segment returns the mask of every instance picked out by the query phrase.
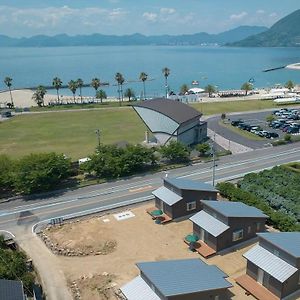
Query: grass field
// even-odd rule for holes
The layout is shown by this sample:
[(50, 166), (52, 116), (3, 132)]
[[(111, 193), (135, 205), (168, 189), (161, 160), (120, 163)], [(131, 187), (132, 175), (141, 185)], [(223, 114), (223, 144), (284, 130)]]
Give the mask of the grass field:
[(74, 159), (84, 157), (93, 152), (97, 144), (97, 137), (95, 133), (95, 129), (99, 128), (101, 132), (101, 141), (107, 144), (122, 141), (127, 141), (133, 143), (141, 142), (144, 138), (145, 127), (143, 123), (132, 109), (127, 108), (121, 109), (110, 109), (91, 111), (84, 111), (64, 112), (23, 115), (11, 118), (10, 120), (4, 122), (0, 122), (0, 153), (10, 155), (13, 157), (19, 157), (32, 152), (46, 152), (53, 151), (66, 154)]
[[(97, 143), (97, 138), (94, 130), (98, 128), (101, 130), (101, 141), (106, 144), (122, 141), (127, 141), (131, 143), (137, 143), (143, 141), (146, 128), (143, 123), (136, 114), (130, 107), (120, 109), (118, 108), (109, 108), (105, 109), (81, 111), (75, 110), (71, 112), (53, 112), (49, 113), (21, 115), (4, 122), (0, 122), (0, 153), (4, 153), (16, 158), (32, 152), (45, 152), (54, 151), (60, 153), (64, 153), (74, 159), (84, 157), (93, 152)], [(238, 101), (196, 104), (192, 105), (197, 109), (204, 112), (205, 115), (226, 113), (231, 112), (256, 110), (275, 107), (272, 101), (246, 100)]]

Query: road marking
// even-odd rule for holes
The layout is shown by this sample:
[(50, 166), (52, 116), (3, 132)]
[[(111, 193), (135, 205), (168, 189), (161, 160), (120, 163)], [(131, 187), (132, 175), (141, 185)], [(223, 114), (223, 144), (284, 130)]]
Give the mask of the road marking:
[(154, 188), (150, 185), (147, 186), (143, 187), (142, 187), (135, 189), (130, 189), (129, 192), (140, 192), (150, 190)]
[(15, 238), (15, 236), (12, 232), (5, 230), (0, 230), (0, 232), (4, 232), (10, 235), (14, 238)]

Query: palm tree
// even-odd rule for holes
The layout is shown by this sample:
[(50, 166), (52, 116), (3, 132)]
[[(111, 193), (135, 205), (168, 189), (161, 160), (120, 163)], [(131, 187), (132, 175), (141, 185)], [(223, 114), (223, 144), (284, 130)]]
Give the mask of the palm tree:
[(102, 100), (105, 99), (107, 99), (107, 96), (105, 91), (101, 89), (100, 90), (96, 92), (96, 98), (101, 100), (101, 104), (102, 104)]
[(169, 89), (168, 84), (168, 77), (170, 74), (170, 69), (166, 67), (165, 66), (162, 70), (162, 72), (165, 78), (165, 85), (166, 91), (165, 95), (166, 99), (168, 95), (168, 87)]
[(119, 101), (121, 107), (121, 99), (123, 103), (123, 84), (125, 80), (122, 74), (118, 72), (115, 76), (115, 80), (117, 81), (118, 87)]
[(97, 95), (98, 88), (100, 87), (101, 83), (100, 84), (100, 79), (98, 78), (93, 78), (91, 82), (91, 86), (95, 89), (95, 95)]
[(253, 89), (253, 85), (251, 83), (247, 82), (246, 82), (242, 85), (241, 89), (245, 91), (245, 96), (247, 96), (249, 91), (251, 91)]
[(134, 91), (130, 88), (129, 88), (127, 89), (126, 89), (125, 93), (125, 97), (129, 97), (128, 98), (129, 103), (131, 100), (131, 98), (135, 97), (135, 95)]
[(139, 78), (143, 83), (144, 99), (145, 100), (146, 100), (146, 96), (145, 81), (147, 80), (148, 76), (145, 72), (141, 72)]
[(32, 97), (32, 98), (38, 105), (39, 107), (44, 106), (44, 97), (47, 92), (46, 88), (44, 86), (40, 85), (41, 86), (38, 86)]
[(79, 78), (77, 81), (77, 86), (79, 89), (80, 93), (81, 103), (83, 102), (82, 93), (82, 88), (84, 84), (83, 80)]
[(11, 90), (12, 82), (12, 78), (8, 77), (5, 77), (4, 82), (7, 87), (8, 87), (10, 94), (11, 102), (11, 106), (14, 107), (14, 104)]
[(183, 84), (180, 89), (180, 93), (181, 95), (185, 95), (189, 90), (189, 88), (187, 84)]
[(72, 80), (68, 82), (68, 87), (71, 91), (73, 94), (74, 103), (76, 102), (75, 99), (75, 94), (78, 87), (77, 82), (73, 80)]
[(57, 93), (57, 99), (58, 103), (60, 102), (59, 93), (59, 89), (61, 88), (62, 84), (62, 82), (60, 78), (56, 77), (53, 80), (52, 84), (55, 89), (56, 89)]
[(205, 92), (209, 94), (209, 97), (212, 97), (212, 94), (216, 92), (216, 90), (215, 86), (214, 86), (210, 84), (208, 84), (205, 88)]

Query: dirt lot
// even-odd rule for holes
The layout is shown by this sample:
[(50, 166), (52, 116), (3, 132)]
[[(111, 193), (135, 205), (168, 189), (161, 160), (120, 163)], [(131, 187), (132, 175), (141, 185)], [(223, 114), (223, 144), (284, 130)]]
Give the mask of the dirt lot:
[[(90, 255), (77, 257), (58, 256), (60, 266), (63, 270), (68, 281), (72, 287), (73, 295), (80, 293), (82, 300), (95, 299), (93, 300), (116, 299), (110, 288), (118, 288), (132, 279), (140, 273), (134, 263), (146, 261), (155, 261), (167, 259), (201, 258), (199, 254), (191, 252), (183, 241), (183, 237), (192, 231), (192, 225), (190, 221), (174, 222), (164, 225), (157, 225), (144, 210), (154, 205), (152, 203), (131, 209), (135, 217), (119, 221), (111, 214), (65, 225), (47, 231), (48, 236), (59, 245), (73, 249), (83, 248), (92, 251)], [(246, 267), (246, 262), (242, 255), (252, 246), (248, 246), (227, 254), (218, 255), (205, 261), (210, 264), (215, 264), (230, 276), (231, 283), (235, 284), (233, 279), (244, 272)], [(235, 285), (231, 290), (236, 296), (232, 299), (255, 299), (250, 296), (246, 296), (244, 290)], [(108, 241), (116, 241), (115, 247), (106, 253), (94, 255)]]

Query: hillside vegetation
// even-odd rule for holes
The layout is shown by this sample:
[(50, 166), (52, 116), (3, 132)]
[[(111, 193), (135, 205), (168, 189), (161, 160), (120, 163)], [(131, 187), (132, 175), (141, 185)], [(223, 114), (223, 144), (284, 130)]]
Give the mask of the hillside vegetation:
[(228, 44), (228, 46), (247, 47), (300, 47), (300, 10), (298, 10), (283, 18), (274, 24), (270, 29), (266, 31), (249, 37), (241, 41)]

